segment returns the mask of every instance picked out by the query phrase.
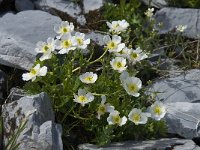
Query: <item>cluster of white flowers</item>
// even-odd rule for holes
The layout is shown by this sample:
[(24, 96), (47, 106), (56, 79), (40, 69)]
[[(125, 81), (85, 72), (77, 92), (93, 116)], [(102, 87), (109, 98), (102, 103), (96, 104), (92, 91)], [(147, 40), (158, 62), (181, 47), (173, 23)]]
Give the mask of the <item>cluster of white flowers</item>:
[[(140, 47), (136, 48), (135, 50), (131, 48), (126, 47), (124, 42), (123, 44), (122, 42), (122, 38), (118, 35), (112, 35), (112, 39), (109, 35), (105, 35), (103, 39), (105, 44), (104, 48), (110, 52), (110, 53), (114, 54), (115, 58), (112, 58), (112, 60), (110, 62), (111, 67), (118, 72), (123, 74), (122, 76), (128, 72), (124, 73), (128, 67), (128, 62), (132, 64), (136, 64), (135, 63), (147, 58), (148, 57), (143, 51)], [(128, 94), (133, 96), (138, 97), (140, 94), (138, 92), (141, 88), (142, 87), (142, 83), (140, 79), (136, 77), (130, 77), (128, 76), (120, 79), (124, 88)], [(114, 31), (118, 26), (123, 27), (127, 27), (122, 29), (124, 31), (127, 29), (128, 25), (128, 23), (124, 20), (121, 21), (114, 21), (111, 23), (107, 23), (108, 27), (110, 28), (109, 31)]]
[(154, 8), (148, 8), (148, 10), (144, 13), (147, 17), (152, 18), (153, 16)]
[(125, 20), (120, 20), (122, 21), (118, 20), (120, 21), (113, 21), (110, 23), (111, 22), (106, 22), (108, 27), (110, 28), (109, 31), (110, 32), (114, 34), (120, 34), (122, 32), (126, 31), (129, 26), (129, 23)]
[(176, 27), (176, 31), (180, 32), (184, 32), (187, 28), (187, 25), (179, 25), (177, 26)]
[(126, 124), (127, 120), (130, 120), (132, 122), (136, 125), (142, 124), (146, 124), (148, 120), (149, 117), (158, 121), (162, 119), (165, 115), (166, 113), (166, 109), (163, 103), (159, 101), (157, 101), (150, 106), (147, 110), (146, 112), (142, 112), (142, 110), (137, 108), (133, 108), (128, 115), (128, 119), (127, 118), (126, 116), (120, 117), (120, 112), (114, 109), (114, 108), (115, 107), (108, 103), (105, 104), (106, 100), (106, 97), (104, 96), (102, 96), (102, 100), (100, 105), (99, 105), (97, 113), (98, 113), (97, 118), (100, 119), (101, 115), (104, 115), (105, 113), (109, 113), (107, 120), (108, 124), (111, 125), (116, 125), (121, 126), (125, 124)]
[[(36, 45), (35, 51), (40, 54), (43, 55), (38, 59), (41, 61), (47, 60), (52, 58), (53, 53), (56, 54), (58, 50), (59, 55), (60, 54), (66, 54), (70, 51), (72, 51), (76, 49), (86, 49), (88, 45), (89, 43), (90, 45), (90, 39), (85, 39), (85, 34), (83, 33), (78, 32), (74, 32), (74, 27), (73, 23), (69, 23), (68, 21), (62, 21), (61, 24), (57, 25), (54, 27), (54, 31), (59, 35), (55, 37), (57, 38), (56, 39), (49, 37), (47, 40), (47, 42), (39, 41)], [(47, 67), (45, 66), (40, 69), (41, 68), (38, 69), (39, 64), (36, 65), (36, 66), (31, 69), (29, 73), (26, 73), (21, 76), (23, 76), (23, 80), (27, 81), (30, 80), (34, 81), (35, 80), (37, 76), (45, 76), (47, 72)], [(40, 72), (42, 71), (38, 71), (39, 69), (43, 71), (43, 73)]]
[[(108, 27), (110, 28), (109, 31), (113, 33), (112, 37), (106, 35), (103, 39), (105, 44), (104, 48), (111, 53), (115, 57), (109, 62), (112, 68), (120, 73), (120, 80), (123, 87), (128, 94), (135, 97), (139, 97), (140, 95), (139, 91), (142, 87), (142, 81), (138, 78), (134, 76), (130, 76), (128, 72), (127, 73), (128, 64), (134, 65), (135, 63), (147, 58), (148, 57), (143, 51), (140, 47), (134, 49), (126, 47), (124, 42), (122, 44), (122, 39), (118, 34), (128, 29), (129, 23), (124, 20), (119, 21), (107, 22)], [(36, 44), (35, 52), (42, 54), (39, 60), (42, 61), (46, 60), (51, 59), (53, 54), (66, 54), (77, 49), (86, 49), (90, 43), (90, 39), (85, 39), (85, 34), (78, 32), (74, 32), (74, 24), (66, 21), (62, 21), (60, 25), (54, 27), (54, 31), (59, 35), (55, 38), (48, 38), (46, 42), (41, 41)], [(104, 94), (101, 98), (101, 102), (98, 107), (97, 112), (97, 117), (99, 120), (103, 114), (109, 113), (107, 119), (108, 125), (116, 125), (121, 126), (125, 124), (129, 120), (136, 125), (141, 124), (146, 124), (148, 120), (148, 116), (156, 120), (163, 118), (166, 112), (166, 108), (162, 102), (157, 101), (149, 107), (147, 112), (142, 112), (142, 110), (137, 108), (133, 108), (128, 115), (128, 118), (125, 116), (121, 117), (119, 111), (115, 110), (115, 107), (110, 104), (111, 103), (106, 103), (106, 97)], [(40, 64), (36, 64), (29, 72), (22, 74), (23, 80), (27, 81), (32, 80), (32, 81), (36, 80), (36, 77), (43, 76), (47, 75), (47, 67), (45, 66), (41, 67)], [(74, 94), (74, 97), (73, 101), (82, 105), (83, 106), (90, 103), (90, 102), (94, 101), (94, 94), (85, 89), (79, 88), (77, 94)], [(97, 81), (98, 77), (97, 73), (89, 72), (85, 72), (79, 76), (80, 81), (85, 84), (93, 84)], [(153, 9), (148, 9), (148, 12), (144, 13), (149, 17), (152, 17)]]

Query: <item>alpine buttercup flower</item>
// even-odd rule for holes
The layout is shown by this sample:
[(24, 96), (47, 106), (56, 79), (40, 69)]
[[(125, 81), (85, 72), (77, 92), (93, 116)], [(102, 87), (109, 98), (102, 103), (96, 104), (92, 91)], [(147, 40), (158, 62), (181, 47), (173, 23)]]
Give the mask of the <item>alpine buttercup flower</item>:
[(128, 119), (134, 123), (136, 124), (134, 125), (142, 124), (146, 124), (148, 119), (148, 116), (151, 116), (147, 113), (144, 113), (140, 110), (142, 109), (133, 108), (129, 114), (128, 117)]
[(119, 112), (115, 110), (116, 111), (112, 111), (109, 115), (107, 119), (108, 124), (111, 125), (117, 124), (118, 126), (122, 126), (123, 125), (127, 122), (127, 118), (124, 116), (121, 118), (119, 114), (121, 114)]
[(47, 44), (46, 42), (39, 41), (36, 45), (35, 51), (38, 53), (42, 53), (43, 55), (39, 58), (41, 62), (42, 61), (52, 58), (50, 57), (52, 57), (52, 53), (55, 49), (55, 41), (54, 39), (49, 37), (47, 40)]
[(133, 63), (135, 63), (147, 58), (148, 56), (144, 53), (140, 47), (139, 47), (135, 50), (131, 49), (129, 53), (128, 59)]
[(90, 44), (90, 39), (85, 39), (85, 34), (84, 33), (76, 32), (75, 35), (76, 47), (82, 49), (88, 48), (87, 47), (87, 45)]
[(127, 72), (123, 72), (120, 76), (120, 78), (122, 85), (128, 94), (133, 96), (135, 97), (139, 97), (140, 93), (138, 93), (142, 86), (142, 82), (139, 78), (135, 77), (130, 77)]
[(127, 66), (126, 65), (126, 59), (122, 57), (116, 57), (110, 61), (110, 63), (113, 69), (116, 70), (121, 73), (122, 72), (125, 70), (126, 70)]
[(126, 20), (120, 20), (116, 21), (112, 21), (110, 24), (110, 22), (106, 22), (107, 26), (110, 28), (109, 31), (110, 32), (114, 34), (121, 34), (119, 33), (123, 32), (128, 28), (129, 24)]
[(106, 50), (107, 48), (109, 52), (113, 52), (116, 53), (121, 51), (125, 46), (125, 44), (123, 43), (121, 43), (121, 37), (116, 35), (113, 35), (112, 38), (112, 40), (109, 35), (105, 35), (107, 36), (104, 36), (103, 40), (106, 45), (105, 46)]
[(79, 89), (78, 91), (78, 95), (75, 95), (74, 93), (74, 101), (81, 104), (83, 106), (85, 106), (85, 104), (89, 103), (94, 100), (94, 95), (93, 97), (92, 93), (88, 92), (87, 91), (83, 89)]
[(60, 51), (57, 53), (62, 54), (67, 54), (70, 50), (74, 50), (77, 48), (75, 47), (76, 43), (74, 37), (73, 38), (69, 32), (68, 34), (64, 34), (61, 38), (61, 40), (57, 39), (55, 45), (56, 43), (56, 49), (57, 49)]
[(62, 21), (61, 24), (57, 25), (54, 27), (54, 31), (58, 34), (60, 35), (56, 37), (59, 39), (60, 39), (61, 36), (65, 34), (70, 33), (73, 31), (74, 31), (74, 27), (73, 23), (69, 23), (68, 21)]
[(80, 80), (84, 83), (88, 84), (92, 83), (96, 83), (94, 82), (96, 81), (98, 76), (96, 76), (98, 75), (92, 72), (87, 72), (79, 76)]
[(30, 80), (34, 81), (35, 80), (37, 76), (45, 76), (47, 72), (47, 67), (46, 66), (40, 67), (40, 64), (37, 64), (36, 66), (31, 69), (29, 73), (25, 73), (22, 75), (22, 79), (25, 81), (29, 81)]
[(102, 114), (103, 116), (106, 112), (110, 112), (114, 111), (114, 105), (113, 107), (110, 103), (106, 103), (105, 105), (106, 100), (106, 96), (105, 95), (101, 96), (102, 101), (101, 102), (101, 103), (98, 108), (97, 113), (98, 114), (97, 117), (99, 120)]
[(166, 112), (166, 108), (162, 102), (158, 101), (154, 102), (149, 108), (149, 112), (151, 113), (151, 117), (156, 120), (160, 120), (165, 116)]

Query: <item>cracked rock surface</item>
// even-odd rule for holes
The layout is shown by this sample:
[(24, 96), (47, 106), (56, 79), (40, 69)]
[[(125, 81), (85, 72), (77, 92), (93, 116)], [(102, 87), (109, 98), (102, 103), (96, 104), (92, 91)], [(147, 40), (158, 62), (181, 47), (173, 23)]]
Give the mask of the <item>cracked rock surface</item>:
[(152, 140), (146, 141), (132, 141), (120, 142), (112, 143), (106, 147), (100, 148), (98, 146), (91, 144), (85, 144), (79, 145), (79, 150), (169, 150), (167, 149), (172, 150), (200, 150), (200, 149), (192, 140), (188, 140), (173, 138), (169, 139)]
[(25, 96), (21, 98), (20, 99), (7, 104), (2, 105), (2, 111), (4, 123), (4, 143), (8, 143), (8, 138), (13, 136), (18, 130), (19, 126), (24, 122), (27, 121), (24, 128), (17, 139), (17, 143), (20, 143), (19, 149), (22, 150), (32, 149), (51, 150), (61, 150), (63, 149), (61, 136), (62, 132), (62, 128), (61, 125), (55, 123), (54, 120), (54, 115), (53, 111), (51, 107), (51, 103), (49, 98), (46, 93), (41, 93), (36, 95), (30, 96)]
[(200, 35), (200, 10), (198, 9), (190, 9), (178, 8), (166, 7), (168, 8), (163, 8), (155, 13), (155, 18), (157, 22), (157, 23), (161, 22), (163, 23), (163, 27), (160, 29), (159, 30), (160, 34), (163, 34), (168, 32), (174, 30), (176, 26), (181, 25), (186, 25), (187, 27), (187, 28), (183, 34), (185, 36), (190, 38), (199, 39)]

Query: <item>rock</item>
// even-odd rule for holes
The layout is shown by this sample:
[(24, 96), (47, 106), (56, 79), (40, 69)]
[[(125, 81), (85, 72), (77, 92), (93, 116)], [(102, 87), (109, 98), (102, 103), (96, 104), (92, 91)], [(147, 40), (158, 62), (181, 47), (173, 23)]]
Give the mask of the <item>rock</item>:
[(1, 69), (0, 72), (0, 104), (3, 104), (6, 92), (7, 88), (7, 76)]
[(97, 45), (102, 46), (104, 45), (103, 39), (104, 35), (99, 33), (91, 32), (90, 32), (86, 34), (86, 38), (89, 38), (97, 44)]
[(35, 44), (39, 41), (45, 41), (49, 37), (55, 37), (56, 34), (53, 29), (54, 25), (60, 23), (61, 20), (57, 17), (41, 11), (36, 11), (29, 10), (31, 11), (23, 11), (16, 14), (17, 15), (11, 14), (7, 14), (0, 18), (0, 25), (1, 23), (0, 30), (0, 64), (21, 69), (29, 70), (32, 66), (35, 60), (36, 54), (37, 53), (33, 50), (35, 49)]
[(19, 149), (31, 149), (36, 148), (34, 149), (51, 150), (62, 150), (62, 146), (61, 133), (62, 133), (61, 126), (54, 123), (54, 114), (52, 109), (50, 100), (47, 95), (48, 94), (42, 93), (36, 95), (23, 97), (18, 100), (11, 103), (5, 104), (2, 107), (2, 111), (4, 122), (4, 142), (6, 143), (8, 142), (8, 138), (12, 136), (17, 130), (22, 122), (27, 121), (25, 125), (25, 129), (22, 131), (17, 139), (17, 143), (20, 143)]
[(22, 142), (22, 144), (20, 148), (20, 150), (26, 150), (31, 148), (45, 150), (61, 150), (63, 149), (61, 136), (62, 132), (62, 128), (61, 125), (56, 124), (51, 121), (46, 121), (46, 122), (42, 124), (39, 128), (39, 129), (37, 128), (34, 133), (35, 135), (34, 134), (35, 139), (34, 140), (30, 140), (30, 139), (26, 137)]
[(198, 137), (199, 139), (200, 135), (200, 126), (199, 122), (200, 118), (200, 103), (179, 102), (178, 102), (174, 102), (176, 103), (168, 103), (166, 104), (167, 108), (167, 113), (164, 118), (165, 118), (167, 124), (168, 130), (169, 133), (176, 134), (180, 136), (188, 139), (192, 139)]
[(33, 5), (32, 1), (28, 0), (15, 0), (15, 7), (17, 11), (32, 10), (34, 9), (34, 3)]
[(91, 144), (85, 144), (79, 145), (79, 150), (169, 150), (167, 149), (172, 150), (170, 149), (177, 150), (200, 150), (200, 147), (199, 147), (191, 140), (180, 139), (176, 138), (169, 139), (165, 138), (167, 139), (154, 140), (144, 141), (137, 141), (139, 142), (134, 141), (130, 141), (122, 142), (112, 143), (109, 145), (108, 146), (99, 148), (98, 146)]
[(83, 3), (84, 13), (89, 13), (89, 11), (93, 11), (99, 9), (103, 6), (103, 0), (83, 0)]
[(54, 15), (56, 15), (63, 19), (63, 20), (67, 20), (71, 19), (77, 21), (78, 24), (84, 25), (84, 21), (83, 23), (82, 20), (85, 20), (83, 15), (81, 18), (83, 19), (80, 19), (80, 16), (82, 11), (81, 7), (78, 4), (71, 1), (56, 0), (37, 0), (33, 3), (35, 3), (36, 8), (41, 10), (46, 11)]
[(1, 17), (7, 14), (12, 13), (10, 14), (15, 14), (15, 12), (13, 11), (3, 11), (5, 12), (0, 12), (0, 17)]
[(157, 93), (156, 97), (156, 100), (161, 100), (165, 103), (182, 102), (192, 102), (198, 100), (200, 100), (200, 91), (199, 93), (200, 85), (200, 70), (198, 69), (193, 69), (191, 70), (190, 70), (185, 73), (179, 74), (181, 75), (176, 76), (174, 76), (178, 74), (173, 74), (171, 77), (163, 79), (156, 80), (149, 88), (150, 93), (154, 92)]
[(7, 100), (8, 103), (18, 100), (23, 97), (25, 96), (25, 94), (24, 90), (17, 88), (15, 88), (15, 87), (11, 89), (10, 92), (9, 96), (8, 97), (8, 102)]
[(182, 25), (187, 26), (187, 28), (183, 33), (183, 35), (190, 38), (199, 39), (200, 35), (200, 13), (199, 9), (192, 9), (174, 8), (164, 8), (156, 12), (155, 17), (157, 23), (161, 22), (163, 23), (163, 27), (161, 28), (156, 28), (158, 29), (160, 34), (164, 34), (175, 29), (177, 27), (175, 26)]
[(149, 5), (149, 3), (151, 7), (152, 6), (158, 8), (162, 8), (168, 6), (167, 0), (141, 0), (144, 4)]

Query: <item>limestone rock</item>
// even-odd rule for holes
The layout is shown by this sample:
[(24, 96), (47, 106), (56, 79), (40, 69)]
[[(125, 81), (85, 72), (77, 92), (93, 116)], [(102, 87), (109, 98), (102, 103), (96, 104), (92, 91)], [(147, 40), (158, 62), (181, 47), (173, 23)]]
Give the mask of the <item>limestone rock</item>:
[(99, 147), (95, 145), (91, 144), (85, 144), (79, 145), (79, 150), (168, 150), (166, 149), (172, 150), (170, 149), (177, 150), (200, 150), (200, 149), (192, 140), (188, 140), (173, 138), (171, 139), (162, 139), (158, 140), (142, 141), (129, 141), (123, 142), (111, 143), (110, 145), (103, 147)]
[[(79, 23), (79, 24), (84, 25), (86, 23), (83, 15), (82, 17), (81, 15), (82, 11), (81, 7), (78, 4), (71, 1), (55, 0), (37, 0), (35, 1), (34, 1), (36, 8), (41, 10), (46, 11), (52, 14), (60, 17), (65, 20), (73, 19)], [(80, 17), (81, 16), (81, 19)], [(70, 19), (67, 19), (68, 18)]]
[(179, 102), (178, 102), (174, 103), (168, 103), (166, 104), (167, 108), (167, 113), (164, 118), (165, 118), (168, 128), (168, 132), (174, 134), (176, 134), (180, 136), (188, 139), (199, 138), (200, 136), (200, 130), (199, 132), (200, 126), (199, 122), (200, 118), (200, 103)]
[(24, 11), (20, 12), (15, 15), (10, 13), (3, 16), (0, 20), (0, 64), (21, 69), (29, 70), (32, 66), (36, 58), (35, 45), (38, 41), (45, 41), (49, 37), (55, 37), (56, 33), (54, 32), (53, 28), (55, 24), (59, 24), (61, 20), (57, 17), (49, 14), (45, 12), (39, 11), (33, 10), (35, 11), (29, 10), (31, 11)]
[(162, 8), (168, 6), (167, 0), (141, 0), (144, 4), (149, 5), (149, 3), (151, 7), (152, 6), (158, 8)]
[(10, 102), (12, 103), (5, 104), (2, 106), (2, 110), (4, 122), (4, 142), (6, 143), (8, 142), (8, 138), (10, 137), (15, 133), (16, 133), (21, 123), (27, 120), (27, 122), (25, 125), (25, 129), (22, 131), (17, 139), (17, 143), (19, 142), (20, 144), (19, 149), (22, 150), (32, 149), (53, 150), (63, 150), (61, 137), (62, 131), (61, 125), (55, 124), (54, 119), (54, 114), (52, 109), (50, 100), (47, 95), (48, 94), (42, 93), (36, 95), (23, 97), (16, 101)]
[(177, 8), (173, 8), (167, 7), (169, 8), (164, 8), (156, 12), (155, 17), (155, 18), (158, 24), (159, 22), (163, 23), (163, 27), (161, 28), (162, 29), (158, 28), (160, 34), (164, 34), (175, 29), (177, 27), (175, 26), (182, 25), (187, 26), (187, 28), (183, 33), (183, 35), (190, 38), (199, 39), (200, 35), (200, 10), (198, 9), (189, 9)]
[(196, 69), (191, 69), (193, 70), (190, 70), (177, 76), (173, 76), (168, 78), (156, 80), (151, 86), (149, 89), (150, 93), (155, 92), (157, 93), (156, 99), (158, 100), (162, 100), (164, 103), (183, 102), (193, 102), (197, 100), (200, 100), (200, 91), (199, 93), (200, 85), (200, 70)]
[(83, 2), (84, 12), (87, 13), (90, 11), (93, 11), (99, 9), (103, 6), (103, 0), (83, 0)]

